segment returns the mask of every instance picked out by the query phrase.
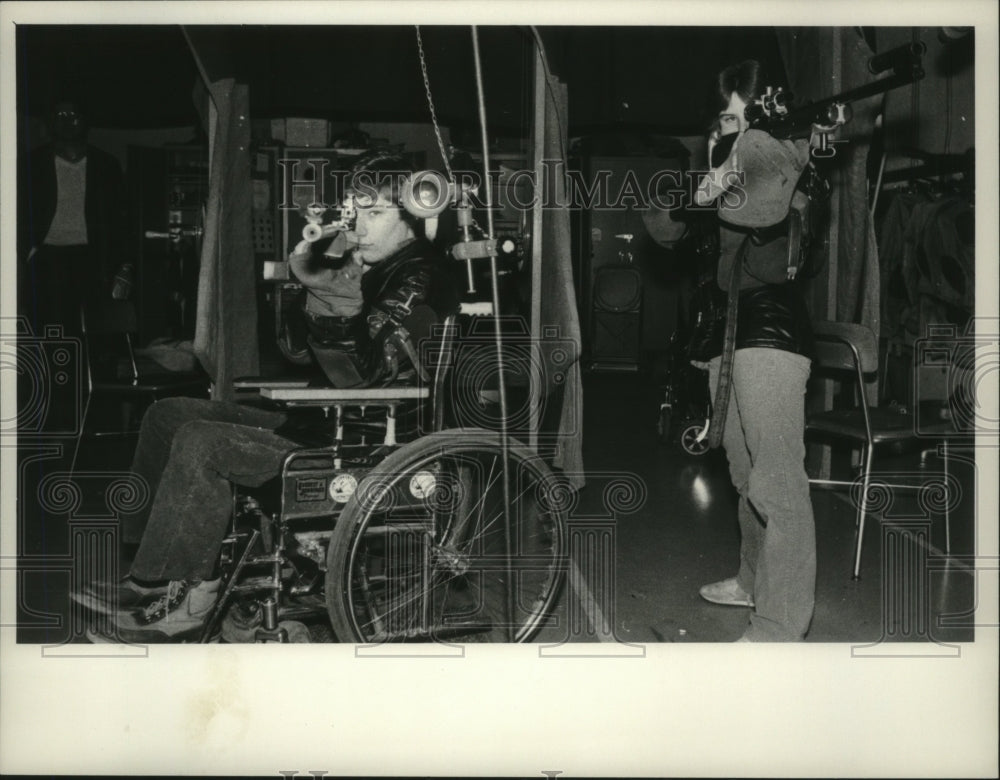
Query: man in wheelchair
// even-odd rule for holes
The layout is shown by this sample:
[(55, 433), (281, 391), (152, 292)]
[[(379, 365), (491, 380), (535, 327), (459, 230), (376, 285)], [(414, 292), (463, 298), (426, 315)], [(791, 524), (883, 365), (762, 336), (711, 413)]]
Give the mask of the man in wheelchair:
[[(126, 578), (116, 582), (94, 582), (70, 593), (72, 600), (108, 617), (105, 624), (113, 638), (136, 643), (181, 641), (199, 636), (220, 596), (219, 557), (233, 511), (232, 485), (256, 489), (279, 475), (287, 455), (304, 441), (317, 442), (316, 417), (303, 426), (285, 411), (226, 402), (175, 397), (154, 404), (143, 419), (131, 470), (147, 484), (151, 501), (123, 519), (123, 542), (139, 545)], [(358, 199), (356, 223), (344, 235), (350, 254), (342, 261), (331, 264), (328, 258), (317, 258), (307, 243), (300, 244), (290, 258), (290, 268), (309, 291), (306, 309), (310, 346), (334, 387), (373, 387), (413, 380), (422, 369), (413, 349), (435, 324), (458, 311), (459, 296), (445, 260), (423, 239), (420, 223), (400, 206), (399, 186), (410, 167), (401, 157), (382, 155), (365, 159), (352, 170), (353, 181), (365, 181), (370, 197)]]

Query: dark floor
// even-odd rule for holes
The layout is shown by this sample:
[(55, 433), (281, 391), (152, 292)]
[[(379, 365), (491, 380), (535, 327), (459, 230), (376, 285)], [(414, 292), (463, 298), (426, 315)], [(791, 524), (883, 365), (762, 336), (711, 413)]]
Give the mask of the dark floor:
[[(569, 518), (575, 559), (556, 614), (539, 639), (551, 643), (728, 642), (740, 637), (747, 623), (748, 610), (707, 604), (698, 595), (699, 586), (735, 574), (738, 550), (735, 495), (729, 483), (724, 458), (715, 452), (696, 458), (659, 439), (656, 427), (661, 392), (646, 374), (610, 373), (584, 375), (584, 460), (589, 480)], [(968, 561), (974, 550), (974, 465), (953, 462), (952, 471), (962, 487), (962, 499), (952, 515), (951, 559), (944, 556), (943, 522), (937, 517), (929, 527), (914, 498), (901, 498), (893, 504), (891, 523), (881, 528), (872, 516), (866, 534), (860, 581), (851, 581), (855, 513), (847, 494), (818, 489), (812, 492), (817, 530), (818, 566), (815, 615), (806, 641), (869, 644), (901, 640), (922, 642), (933, 652), (941, 643), (971, 641), (975, 635), (962, 616), (975, 606), (975, 585)], [(19, 641), (50, 644), (83, 641), (81, 627), (70, 624), (67, 594), (71, 581), (88, 575), (74, 560), (101, 554), (97, 549), (73, 549), (101, 537), (91, 532), (114, 527), (110, 506), (130, 499), (115, 486), (115, 476), (126, 474), (134, 440), (122, 439), (86, 444), (79, 461), (86, 467), (72, 483), (64, 478), (69, 461), (56, 442), (22, 444), (19, 471), (20, 555)], [(878, 469), (929, 474), (940, 468), (940, 461), (913, 453), (877, 462)], [(908, 568), (882, 554), (883, 530), (895, 548), (908, 550)], [(908, 542), (929, 529), (929, 545)]]
[[(585, 461), (587, 472), (601, 475), (584, 489), (576, 513), (604, 515), (602, 490), (615, 473), (633, 473), (646, 490), (645, 500), (638, 510), (615, 519), (615, 572), (612, 614), (603, 617), (614, 626), (614, 638), (622, 642), (712, 642), (736, 640), (747, 626), (748, 610), (705, 603), (697, 594), (701, 585), (734, 575), (738, 566), (739, 533), (736, 518), (736, 494), (730, 485), (724, 455), (713, 451), (699, 458), (686, 455), (678, 446), (659, 443), (656, 425), (661, 396), (654, 382), (639, 374), (592, 374), (585, 377)], [(818, 560), (815, 615), (806, 641), (871, 643), (895, 640), (941, 642), (972, 640), (974, 631), (958, 616), (974, 608), (974, 579), (966, 563), (973, 550), (974, 466), (953, 461), (949, 469), (961, 485), (963, 499), (951, 517), (951, 561), (940, 552), (945, 548), (943, 520), (935, 516), (930, 527), (930, 546), (915, 546), (913, 561), (926, 560), (925, 574), (899, 573), (895, 559), (883, 564), (881, 527), (871, 515), (866, 528), (860, 581), (852, 581), (855, 510), (848, 493), (813, 488)], [(925, 531), (928, 525), (912, 491), (900, 494), (892, 506), (886, 531), (893, 533), (894, 545), (900, 531)], [(876, 460), (878, 470), (929, 474), (941, 468), (941, 461), (931, 455), (922, 466), (919, 452)]]

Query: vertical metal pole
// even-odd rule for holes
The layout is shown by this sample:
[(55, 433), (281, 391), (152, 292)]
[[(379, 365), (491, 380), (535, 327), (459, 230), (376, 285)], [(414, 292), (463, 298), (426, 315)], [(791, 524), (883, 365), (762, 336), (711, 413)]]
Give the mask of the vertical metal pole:
[(533, 163), (535, 175), (535, 197), (532, 216), (531, 273), (530, 328), (531, 333), (529, 371), (529, 447), (537, 453), (540, 422), (540, 396), (544, 389), (541, 375), (534, 369), (541, 366), (541, 352), (539, 340), (542, 332), (541, 323), (541, 284), (543, 209), (545, 186), (544, 178), (545, 114), (546, 83), (541, 51), (536, 40), (535, 47), (534, 69)]
[[(512, 564), (512, 541), (510, 511), (509, 439), (507, 423), (507, 403), (504, 370), (502, 332), (500, 314), (497, 257), (494, 249), (490, 255), (490, 263), (495, 336), (498, 365), (498, 378), (500, 409), (500, 438), (502, 458), (502, 479), (504, 511), (505, 572), (507, 576), (505, 619), (508, 641), (513, 641), (514, 631), (513, 619), (515, 610), (514, 589), (514, 574)], [(474, 58), (484, 171), (485, 193), (485, 203), (487, 218), (487, 236), (491, 241), (494, 237), (494, 224), (492, 208), (492, 189), (490, 179), (489, 145), (477, 26), (472, 26), (471, 30)]]
[[(827, 251), (828, 256), (825, 300), (823, 304), (825, 308), (825, 319), (833, 321), (837, 320), (836, 311), (841, 199), (843, 195), (843, 173), (835, 173), (835, 189), (830, 198)], [(834, 93), (841, 92), (842, 74), (841, 41), (840, 29), (835, 27), (831, 31), (830, 43), (831, 69), (830, 73), (831, 87)], [(830, 478), (832, 466), (832, 449), (824, 443), (819, 468), (819, 477)], [(821, 395), (824, 410), (831, 409), (835, 383), (829, 379), (823, 379)]]

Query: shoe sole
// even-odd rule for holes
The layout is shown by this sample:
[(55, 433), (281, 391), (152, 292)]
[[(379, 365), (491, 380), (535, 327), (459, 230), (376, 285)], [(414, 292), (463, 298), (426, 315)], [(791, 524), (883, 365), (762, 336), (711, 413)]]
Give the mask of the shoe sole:
[(95, 613), (105, 615), (112, 616), (121, 609), (127, 609), (131, 606), (111, 603), (93, 594), (72, 592), (69, 594), (72, 601)]
[(755, 608), (755, 603), (751, 600), (744, 600), (740, 601), (716, 599), (703, 594), (699, 594), (702, 599), (711, 603), (724, 606), (744, 607), (749, 608)]
[[(86, 637), (92, 644), (123, 644), (136, 645), (182, 643), (199, 643), (204, 626), (200, 626), (170, 635), (157, 631), (138, 632), (117, 628), (117, 636), (106, 635), (89, 627), (86, 632)], [(208, 643), (217, 643), (220, 638), (220, 632), (217, 628), (208, 639)]]
[(74, 602), (96, 613), (106, 615), (112, 615), (123, 609), (131, 609), (144, 599), (150, 596), (156, 596), (164, 594), (167, 589), (151, 589), (145, 593), (136, 593), (136, 601), (132, 604), (113, 603), (96, 594), (85, 591), (81, 592), (70, 591), (69, 598)]

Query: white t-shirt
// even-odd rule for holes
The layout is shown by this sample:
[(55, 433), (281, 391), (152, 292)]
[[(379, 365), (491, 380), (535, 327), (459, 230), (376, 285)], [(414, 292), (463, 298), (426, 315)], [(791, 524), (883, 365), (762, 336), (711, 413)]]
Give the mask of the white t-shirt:
[(49, 246), (61, 246), (86, 245), (88, 241), (87, 228), (85, 218), (86, 172), (86, 157), (74, 163), (55, 155), (55, 168), (57, 184), (57, 204), (55, 214), (44, 241)]

